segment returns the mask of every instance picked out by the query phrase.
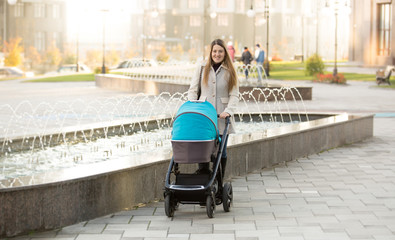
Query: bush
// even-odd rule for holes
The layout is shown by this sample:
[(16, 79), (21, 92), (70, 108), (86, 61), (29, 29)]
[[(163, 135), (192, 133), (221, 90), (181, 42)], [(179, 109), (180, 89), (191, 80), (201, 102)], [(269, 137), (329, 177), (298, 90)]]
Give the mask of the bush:
[(336, 77), (331, 73), (327, 74), (316, 74), (315, 77), (314, 82), (320, 82), (333, 83), (342, 84), (346, 84), (346, 80), (343, 74), (339, 73), (336, 76)]
[[(268, 68), (269, 72), (272, 70), (273, 70), (273, 66), (269, 60)], [(263, 66), (266, 70), (267, 62), (265, 58), (263, 65)]]
[(305, 74), (309, 76), (313, 76), (317, 74), (323, 74), (325, 67), (324, 63), (323, 63), (322, 59), (319, 55), (315, 54), (308, 58), (305, 64)]
[[(102, 67), (96, 67), (94, 70), (94, 74), (101, 74), (102, 72)], [(105, 73), (109, 73), (109, 70), (107, 66), (105, 66)]]
[(169, 59), (169, 54), (167, 52), (165, 47), (162, 47), (159, 53), (156, 58), (157, 61), (160, 62), (167, 62)]
[(272, 61), (283, 61), (282, 57), (281, 59), (280, 56), (276, 54), (277, 55), (275, 55), (272, 57)]

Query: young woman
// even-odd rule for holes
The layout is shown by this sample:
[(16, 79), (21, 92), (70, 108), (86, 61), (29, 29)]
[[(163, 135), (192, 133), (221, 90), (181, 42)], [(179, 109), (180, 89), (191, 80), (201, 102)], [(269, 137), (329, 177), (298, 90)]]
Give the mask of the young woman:
[[(212, 104), (219, 114), (218, 125), (219, 133), (222, 134), (225, 127), (225, 118), (229, 116), (231, 121), (228, 133), (235, 133), (233, 115), (238, 104), (239, 100), (239, 87), (236, 73), (232, 61), (225, 45), (224, 41), (220, 39), (216, 39), (211, 44), (210, 57), (198, 67), (191, 82), (188, 94), (188, 98), (189, 100), (206, 100)], [(223, 169), (223, 175), (225, 168), (227, 159), (226, 144), (225, 142), (225, 147), (223, 152), (221, 161)], [(208, 169), (208, 165), (200, 164), (199, 169), (204, 171)], [(200, 92), (199, 99), (198, 98), (198, 92)]]

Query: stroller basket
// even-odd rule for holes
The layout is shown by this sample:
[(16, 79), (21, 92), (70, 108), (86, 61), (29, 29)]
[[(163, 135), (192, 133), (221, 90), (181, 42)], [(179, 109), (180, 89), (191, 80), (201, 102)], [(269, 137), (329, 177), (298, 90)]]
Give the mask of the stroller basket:
[(178, 111), (173, 123), (172, 140), (173, 155), (175, 163), (203, 163), (211, 161), (212, 156), (214, 156), (218, 148), (218, 144), (219, 136), (217, 128), (217, 113), (214, 107), (208, 102), (194, 102), (188, 101), (182, 105)]
[(210, 162), (211, 156), (216, 150), (216, 145), (215, 140), (199, 141), (179, 141), (173, 140), (172, 143), (174, 161), (177, 163), (201, 163)]

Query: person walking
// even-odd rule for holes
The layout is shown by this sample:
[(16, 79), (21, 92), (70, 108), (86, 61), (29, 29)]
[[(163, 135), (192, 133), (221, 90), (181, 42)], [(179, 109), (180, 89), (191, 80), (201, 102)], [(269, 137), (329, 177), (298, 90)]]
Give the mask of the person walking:
[(261, 81), (262, 81), (263, 64), (264, 62), (265, 56), (265, 52), (260, 47), (260, 43), (256, 44), (255, 57), (256, 64), (258, 75), (258, 80)]
[[(211, 44), (210, 56), (208, 60), (199, 65), (194, 74), (188, 92), (188, 100), (206, 100), (214, 106), (219, 116), (218, 121), (218, 129), (220, 134), (222, 134), (225, 128), (225, 118), (230, 117), (230, 124), (228, 133), (235, 133), (234, 122), (235, 124), (234, 116), (239, 100), (239, 86), (236, 72), (225, 44), (223, 40), (219, 39), (215, 39)], [(227, 150), (226, 152), (227, 141), (225, 144), (221, 160), (222, 170), (222, 176), (224, 176), (227, 159)], [(209, 163), (200, 163), (198, 172), (205, 172), (209, 171)]]
[(229, 41), (227, 45), (228, 52), (232, 61), (233, 62), (234, 62), (235, 56), (235, 50), (231, 41)]
[(251, 54), (248, 48), (249, 47), (244, 47), (244, 50), (241, 57), (241, 61), (244, 63), (245, 73), (246, 79), (248, 79), (250, 64), (253, 59)]

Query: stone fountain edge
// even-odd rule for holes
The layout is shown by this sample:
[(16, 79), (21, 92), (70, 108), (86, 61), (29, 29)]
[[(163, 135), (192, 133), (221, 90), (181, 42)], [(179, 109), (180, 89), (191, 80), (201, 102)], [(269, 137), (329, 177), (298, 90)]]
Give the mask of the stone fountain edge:
[[(32, 231), (40, 231), (59, 228), (116, 212), (132, 208), (141, 203), (145, 203), (162, 198), (163, 186), (163, 181), (168, 167), (169, 159), (156, 162), (72, 180), (40, 185), (33, 187), (24, 187), (12, 189), (0, 189), (0, 237), (8, 237), (28, 233)], [(358, 142), (373, 136), (373, 114), (364, 116), (351, 116), (350, 120), (328, 124), (322, 127), (314, 127), (298, 131), (293, 134), (284, 134), (253, 141), (247, 144), (237, 144), (230, 146), (228, 150), (229, 154), (227, 177), (239, 176), (265, 168), (270, 168), (278, 164), (348, 144)]]

